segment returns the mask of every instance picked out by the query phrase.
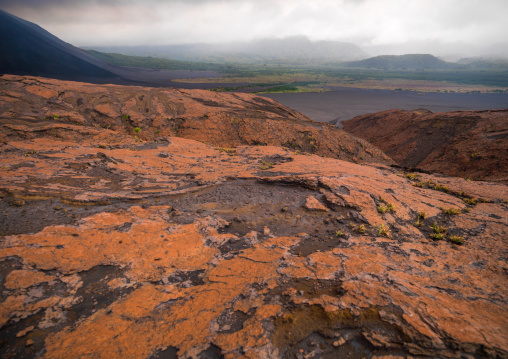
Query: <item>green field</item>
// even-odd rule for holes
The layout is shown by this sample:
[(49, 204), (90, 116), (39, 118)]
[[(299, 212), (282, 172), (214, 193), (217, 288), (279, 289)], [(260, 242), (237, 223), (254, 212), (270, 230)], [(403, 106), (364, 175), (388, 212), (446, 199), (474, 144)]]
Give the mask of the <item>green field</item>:
[(109, 63), (120, 66), (137, 67), (165, 70), (190, 70), (213, 71), (224, 75), (218, 78), (185, 79), (177, 80), (181, 82), (204, 83), (224, 83), (226, 86), (214, 88), (215, 91), (244, 91), (265, 93), (284, 92), (313, 92), (322, 91), (331, 86), (346, 86), (366, 88), (415, 89), (422, 91), (467, 92), (508, 92), (508, 65), (487, 63), (478, 66), (456, 65), (446, 69), (428, 69), (422, 70), (412, 69), (390, 70), (371, 68), (358, 68), (352, 67), (355, 63), (313, 65), (312, 63), (292, 64), (282, 62), (276, 63), (253, 63), (248, 65), (236, 63), (218, 64), (220, 63), (182, 61), (153, 57), (131, 56), (87, 50), (89, 54)]

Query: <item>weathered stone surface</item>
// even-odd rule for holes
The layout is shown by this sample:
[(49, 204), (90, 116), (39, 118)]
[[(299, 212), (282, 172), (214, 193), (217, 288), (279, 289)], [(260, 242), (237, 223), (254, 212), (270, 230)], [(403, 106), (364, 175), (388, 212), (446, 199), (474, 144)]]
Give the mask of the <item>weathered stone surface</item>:
[[(394, 163), (384, 153), (364, 140), (354, 137), (330, 124), (317, 122), (268, 98), (241, 93), (219, 93), (210, 91), (111, 85), (101, 85), (71, 82), (25, 76), (2, 75), (0, 79), (0, 96), (9, 100), (0, 102), (0, 124), (4, 125), (0, 135), (0, 141), (6, 136), (13, 138), (21, 134), (33, 138), (49, 132), (58, 137), (68, 137), (73, 133), (68, 124), (111, 130), (145, 140), (152, 140), (162, 136), (175, 136), (197, 140), (226, 149), (240, 145), (268, 145), (283, 146), (297, 151), (362, 163)], [(23, 133), (20, 126), (29, 126), (33, 131)], [(264, 159), (268, 167), (278, 159)]]
[[(85, 357), (108, 358), (192, 357), (259, 358), (308, 357), (493, 357), (507, 357), (508, 282), (507, 277), (508, 189), (507, 185), (424, 174), (417, 180), (407, 179), (401, 172), (386, 165), (369, 166), (313, 155), (302, 155), (286, 148), (271, 146), (238, 146), (232, 152), (190, 139), (163, 135), (154, 140), (143, 140), (123, 131), (72, 124), (32, 125), (4, 117), (0, 169), (0, 357), (51, 358)], [(309, 196), (321, 199), (328, 211), (307, 211), (303, 206)], [(433, 225), (447, 228), (442, 240), (431, 239)], [(415, 186), (420, 181), (437, 184), (448, 191)], [(9, 205), (15, 198), (26, 202), (22, 207)], [(462, 246), (452, 242), (455, 235), (464, 238)], [(459, 214), (444, 214), (447, 209), (461, 210)], [(378, 211), (384, 205), (393, 209)]]
[(494, 181), (508, 184), (508, 109), (502, 110), (478, 111), (461, 111), (442, 113), (434, 113), (424, 110), (407, 111), (403, 110), (391, 110), (359, 116), (343, 122), (343, 128), (350, 133), (365, 139), (381, 149), (402, 166), (411, 168), (416, 167), (429, 171), (478, 180)]
[(306, 199), (305, 203), (303, 205), (307, 210), (314, 211), (328, 211), (328, 210), (316, 197), (312, 196), (308, 196)]

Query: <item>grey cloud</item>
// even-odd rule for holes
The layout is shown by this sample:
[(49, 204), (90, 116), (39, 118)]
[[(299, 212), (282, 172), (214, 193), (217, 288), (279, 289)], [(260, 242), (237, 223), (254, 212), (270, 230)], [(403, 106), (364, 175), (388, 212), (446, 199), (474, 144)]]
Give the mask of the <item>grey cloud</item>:
[(283, 37), (302, 34), (312, 39), (350, 41), (374, 49), (389, 49), (393, 45), (393, 52), (413, 48), (446, 50), (446, 44), (453, 44), (449, 49), (487, 47), (497, 42), (503, 42), (508, 30), (508, 24), (504, 18), (508, 10), (508, 1), (503, 0), (286, 0), (90, 0), (0, 0), (0, 8), (40, 25), (61, 38), (76, 45), (159, 45), (176, 43), (242, 41), (267, 37)]

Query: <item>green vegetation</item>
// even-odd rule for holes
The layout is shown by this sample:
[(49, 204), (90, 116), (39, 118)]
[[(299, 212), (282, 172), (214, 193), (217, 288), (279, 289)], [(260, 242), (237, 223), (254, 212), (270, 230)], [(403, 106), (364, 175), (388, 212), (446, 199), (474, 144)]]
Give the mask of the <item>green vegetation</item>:
[(274, 165), (263, 160), (261, 165), (260, 168), (262, 170), (267, 170), (272, 168), (273, 166)]
[(337, 230), (336, 232), (336, 236), (339, 237), (344, 237), (345, 235), (345, 233), (341, 230)]
[(356, 232), (360, 234), (365, 234), (366, 232), (366, 228), (363, 224), (361, 225), (356, 228)]
[(472, 205), (476, 205), (477, 202), (476, 199), (472, 198), (463, 198), (463, 201), (467, 204)]
[(119, 66), (135, 67), (148, 68), (160, 70), (198, 70), (207, 71), (226, 72), (229, 67), (224, 65), (202, 62), (181, 61), (145, 56), (131, 56), (115, 53), (105, 53), (93, 50), (84, 50), (95, 57), (108, 63)]
[(220, 153), (224, 152), (228, 154), (230, 156), (232, 156), (236, 154), (236, 150), (235, 149), (219, 147), (214, 148), (220, 152)]
[(449, 188), (447, 186), (433, 182), (432, 180), (427, 180), (429, 181), (422, 181), (415, 183), (413, 183), (413, 186), (421, 188), (428, 188), (440, 191), (447, 192), (449, 191)]
[(472, 152), (470, 156), (471, 160), (474, 160), (480, 157), (482, 153), (481, 151), (477, 151), (473, 153)]
[(385, 204), (381, 204), (377, 209), (379, 213), (394, 212), (396, 211), (395, 205), (392, 203), (389, 203)]
[(386, 225), (385, 224), (381, 224), (379, 228), (378, 234), (382, 236), (387, 236), (385, 237), (391, 238), (391, 232), (390, 228)]
[(443, 208), (439, 208), (443, 211), (442, 212), (448, 215), (457, 215), (461, 213), (461, 211), (460, 209), (450, 208), (447, 209)]
[(140, 127), (136, 127), (132, 130), (136, 133), (140, 133), (141, 132), (141, 128)]
[(418, 180), (419, 176), (419, 174), (415, 173), (406, 173), (404, 176), (409, 179), (412, 180)]
[(464, 243), (465, 241), (463, 237), (455, 235), (451, 236), (450, 235), (449, 239), (452, 243), (460, 245)]
[(131, 56), (115, 53), (105, 53), (88, 49), (89, 54), (113, 65), (156, 69), (161, 70), (192, 70), (213, 71), (225, 75), (221, 78), (186, 80), (184, 82), (243, 83), (237, 86), (227, 86), (214, 89), (216, 91), (234, 91), (252, 87), (259, 87), (262, 92), (295, 92), (320, 91), (329, 86), (358, 86), (367, 81), (381, 82), (394, 89), (393, 84), (403, 81), (407, 89), (411, 89), (411, 84), (417, 81), (446, 83), (446, 89), (436, 91), (449, 92), (461, 91), (459, 87), (466, 87), (466, 91), (485, 91), (480, 87), (476, 90), (469, 88), (473, 86), (485, 86), (494, 87), (490, 92), (508, 92), (508, 64), (500, 64), (493, 66), (489, 63), (472, 65), (466, 64), (462, 65), (446, 63), (442, 66), (443, 60), (433, 59), (439, 66), (418, 65), (425, 55), (405, 55), (421, 57), (413, 60), (418, 66), (405, 66), (393, 65), (381, 67), (372, 66), (358, 62), (348, 63), (316, 61), (312, 59), (295, 61), (291, 59), (270, 59), (247, 55), (241, 56), (218, 57), (204, 54), (189, 61), (184, 61), (147, 56)]
[(447, 231), (447, 228), (439, 226), (437, 223), (434, 223), (432, 227), (430, 227), (433, 231), (434, 232), (430, 234), (430, 237), (436, 240), (441, 240), (445, 239), (445, 235)]

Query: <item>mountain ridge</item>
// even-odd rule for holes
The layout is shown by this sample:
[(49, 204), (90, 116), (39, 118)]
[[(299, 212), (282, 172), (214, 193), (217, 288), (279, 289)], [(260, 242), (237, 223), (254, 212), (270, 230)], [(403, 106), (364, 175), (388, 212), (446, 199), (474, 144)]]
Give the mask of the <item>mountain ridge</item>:
[(63, 41), (37, 25), (0, 10), (0, 34), (2, 34), (2, 50), (0, 54), (0, 73), (53, 77), (70, 80), (80, 80), (111, 81), (119, 78), (119, 76), (110, 71), (110, 65)]

